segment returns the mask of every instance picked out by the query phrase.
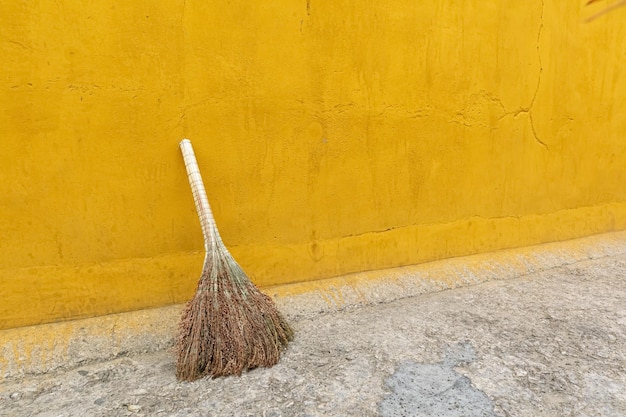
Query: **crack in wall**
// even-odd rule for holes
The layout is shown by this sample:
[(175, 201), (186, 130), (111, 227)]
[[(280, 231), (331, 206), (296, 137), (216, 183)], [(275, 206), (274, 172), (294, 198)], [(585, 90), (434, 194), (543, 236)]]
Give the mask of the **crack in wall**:
[(186, 45), (187, 32), (185, 29), (185, 23), (187, 4), (187, 0), (183, 0), (181, 6), (180, 18), (181, 38), (181, 48), (182, 52), (181, 63), (180, 91), (181, 97), (181, 102), (183, 105), (179, 120), (171, 130), (175, 130), (182, 126), (182, 136), (187, 137), (187, 126), (186, 113), (189, 107), (186, 103), (186, 63), (185, 63), (187, 54)]
[(186, 34), (185, 27), (185, 18), (186, 6), (187, 0), (183, 0), (182, 5), (181, 15), (180, 24), (183, 35), (183, 41)]
[(531, 129), (533, 133), (534, 139), (547, 150), (549, 149), (546, 143), (540, 139), (536, 131), (532, 114), (532, 109), (536, 100), (541, 83), (541, 81), (543, 70), (543, 65), (541, 55), (540, 47), (541, 35), (543, 30), (544, 24), (543, 22), (545, 5), (544, 0), (541, 0), (541, 7), (540, 24), (537, 35), (536, 47), (539, 64), (539, 71), (536, 88), (530, 104), (527, 111), (528, 112)]
[(360, 233), (351, 234), (329, 239), (322, 239), (317, 241), (323, 241), (339, 239), (360, 238), (369, 235), (383, 234), (388, 232), (392, 232), (398, 230), (419, 227), (448, 226), (465, 222), (470, 222), (480, 220), (488, 221), (493, 220), (510, 220), (521, 221), (524, 215), (487, 216), (477, 215), (471, 215), (469, 216), (455, 219), (443, 222), (431, 223), (424, 223), (394, 226), (383, 229), (371, 230)]
[(521, 114), (528, 114), (531, 130), (535, 141), (547, 150), (549, 150), (548, 146), (539, 136), (536, 129), (532, 113), (534, 105), (536, 101), (541, 84), (541, 80), (543, 72), (543, 64), (541, 56), (540, 43), (544, 25), (543, 21), (545, 5), (544, 0), (541, 0), (541, 6), (540, 23), (537, 34), (536, 45), (537, 54), (539, 65), (539, 71), (535, 90), (528, 106), (521, 106), (517, 109), (513, 111), (506, 111), (501, 102), (500, 104), (504, 112), (504, 114), (497, 120), (499, 121), (508, 116), (516, 117)]

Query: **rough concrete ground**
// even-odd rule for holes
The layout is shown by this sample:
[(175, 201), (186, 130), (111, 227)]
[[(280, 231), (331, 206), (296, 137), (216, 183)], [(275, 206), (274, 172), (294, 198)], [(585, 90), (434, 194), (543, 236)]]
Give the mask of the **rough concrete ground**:
[(626, 254), (581, 262), (506, 281), (498, 281), (404, 299), (399, 301), (311, 317), (293, 323), (297, 335), (278, 365), (270, 369), (257, 369), (240, 376), (180, 384), (174, 377), (173, 357), (167, 352), (125, 357), (55, 373), (7, 380), (0, 385), (0, 416), (267, 416), (556, 416), (626, 416)]

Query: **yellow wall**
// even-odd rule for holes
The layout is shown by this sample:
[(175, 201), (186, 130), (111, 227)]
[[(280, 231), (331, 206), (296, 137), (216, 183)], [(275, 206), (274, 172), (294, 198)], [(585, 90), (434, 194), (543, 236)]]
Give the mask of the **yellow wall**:
[(581, 236), (626, 228), (626, 78), (622, 73), (626, 49), (626, 11), (617, 11), (589, 24), (581, 23), (587, 12), (571, 0), (518, 2), (392, 0), (383, 2), (332, 0), (130, 2), (61, 0), (56, 2), (14, 1), (0, 5), (0, 329), (181, 302), (192, 295), (202, 263), (202, 240), (177, 143), (185, 136), (193, 140), (220, 231), (230, 250), (259, 286), (286, 283)]

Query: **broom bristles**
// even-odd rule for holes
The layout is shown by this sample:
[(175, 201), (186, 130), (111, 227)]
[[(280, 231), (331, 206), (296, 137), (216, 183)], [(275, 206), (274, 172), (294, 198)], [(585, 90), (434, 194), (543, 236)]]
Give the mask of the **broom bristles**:
[(206, 199), (190, 141), (184, 140), (180, 143), (205, 237), (206, 255), (202, 272), (195, 295), (183, 311), (175, 350), (177, 354), (176, 375), (178, 379), (190, 381), (206, 376), (240, 375), (244, 370), (272, 366), (278, 362), (282, 350), (293, 337), (293, 331), (276, 307), (272, 299), (258, 290), (222, 243), (214, 223), (207, 200), (202, 202), (202, 193)]

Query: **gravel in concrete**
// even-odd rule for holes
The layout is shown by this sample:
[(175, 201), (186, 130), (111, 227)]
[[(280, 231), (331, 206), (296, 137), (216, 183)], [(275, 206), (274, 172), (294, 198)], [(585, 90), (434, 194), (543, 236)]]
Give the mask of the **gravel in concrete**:
[(506, 281), (499, 281), (303, 319), (293, 323), (297, 335), (278, 365), (270, 369), (257, 369), (240, 376), (184, 383), (175, 380), (173, 358), (168, 351), (122, 358), (55, 373), (7, 380), (0, 385), (0, 416), (356, 416), (537, 416), (626, 417), (626, 254), (581, 262)]

